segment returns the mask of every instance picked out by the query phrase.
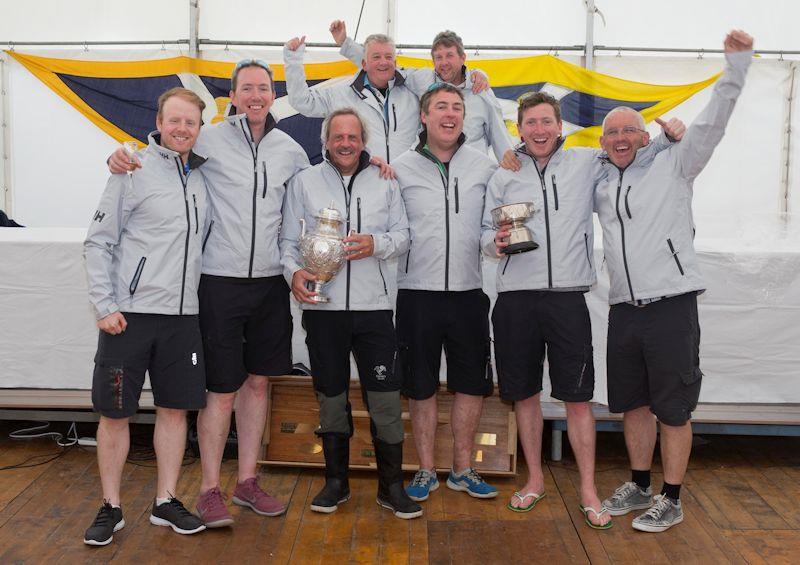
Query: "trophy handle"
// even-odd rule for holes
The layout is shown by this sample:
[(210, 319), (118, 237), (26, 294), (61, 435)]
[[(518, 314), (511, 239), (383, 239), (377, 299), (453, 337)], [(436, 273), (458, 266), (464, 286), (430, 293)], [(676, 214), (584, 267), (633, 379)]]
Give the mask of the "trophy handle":
[(306, 231), (306, 223), (304, 218), (300, 218), (299, 221), (301, 225), (301, 234), (300, 236), (301, 238), (305, 237)]

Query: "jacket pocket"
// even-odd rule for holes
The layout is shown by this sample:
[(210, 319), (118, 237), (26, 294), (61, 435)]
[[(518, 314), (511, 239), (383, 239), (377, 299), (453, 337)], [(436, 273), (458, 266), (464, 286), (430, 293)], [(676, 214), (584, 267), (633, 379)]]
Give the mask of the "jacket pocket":
[(455, 213), (458, 214), (460, 209), (459, 202), (459, 192), (458, 177), (455, 177), (455, 184), (454, 188), (455, 198)]
[(211, 220), (209, 224), (208, 231), (207, 231), (202, 243), (202, 247), (201, 251), (204, 251), (208, 240), (210, 236), (214, 223), (214, 220)]
[(397, 129), (397, 121), (395, 104), (393, 102), (392, 106), (392, 110), (394, 123), (393, 128), (396, 133)]
[(263, 184), (262, 199), (266, 197), (267, 189), (267, 178), (266, 163), (262, 161), (262, 170)]
[(199, 216), (198, 212), (196, 194), (192, 194), (193, 200), (194, 209), (195, 221), (195, 234), (197, 234), (199, 230)]
[(382, 271), (381, 262), (382, 261), (378, 260), (377, 261), (380, 277), (381, 279), (383, 284), (384, 294), (388, 294), (388, 291), (385, 278)]
[(554, 174), (551, 177), (554, 199), (554, 207), (556, 211), (559, 209), (559, 203), (557, 187), (556, 178)]
[(135, 272), (130, 283), (129, 287), (130, 295), (134, 295), (139, 283), (142, 272), (146, 261), (146, 257), (142, 256), (140, 259)]
[(627, 188), (625, 195), (624, 202), (626, 213), (629, 219), (632, 219), (632, 215), (630, 210), (629, 203), (628, 199), (631, 188), (631, 184)]
[(412, 249), (413, 243), (411, 240), (407, 254), (407, 256), (405, 268), (405, 273), (407, 274), (409, 269), (410, 255)]
[(692, 385), (702, 379), (703, 373), (699, 367), (695, 367), (691, 369), (686, 371), (685, 371), (680, 374), (682, 382), (687, 386)]
[(671, 254), (674, 259), (677, 266), (679, 270), (681, 275), (684, 276), (684, 270), (679, 260), (677, 251), (676, 251), (672, 242), (670, 238), (668, 238), (667, 243)]
[(585, 246), (587, 261), (591, 269), (591, 265), (592, 267), (590, 250), (588, 244), (588, 234), (584, 232), (584, 238)]
[(502, 273), (500, 274), (505, 275), (507, 269), (510, 262), (512, 256), (510, 254), (506, 256), (506, 261), (503, 267)]

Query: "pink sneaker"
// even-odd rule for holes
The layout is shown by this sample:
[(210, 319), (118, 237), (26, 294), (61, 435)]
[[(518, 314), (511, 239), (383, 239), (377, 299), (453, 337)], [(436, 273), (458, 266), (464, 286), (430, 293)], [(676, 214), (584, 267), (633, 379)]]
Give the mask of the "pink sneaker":
[(232, 502), (238, 505), (248, 507), (258, 514), (266, 516), (278, 516), (284, 513), (287, 509), (285, 505), (278, 500), (261, 489), (258, 484), (256, 476), (243, 482), (237, 484), (232, 497)]
[(227, 510), (225, 502), (225, 496), (217, 486), (203, 493), (200, 494), (196, 507), (199, 515), (205, 524), (207, 528), (218, 528), (232, 525), (234, 521), (232, 517)]

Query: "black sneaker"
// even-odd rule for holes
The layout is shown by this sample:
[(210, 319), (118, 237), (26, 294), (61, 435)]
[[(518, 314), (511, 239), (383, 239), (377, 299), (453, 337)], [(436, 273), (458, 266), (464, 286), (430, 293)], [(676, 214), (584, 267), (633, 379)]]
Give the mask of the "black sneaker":
[(114, 507), (105, 500), (92, 525), (86, 530), (83, 542), (88, 545), (99, 546), (104, 546), (110, 543), (113, 539), (113, 533), (122, 529), (125, 525), (120, 507)]
[(197, 533), (207, 528), (200, 518), (188, 511), (178, 499), (173, 497), (166, 503), (159, 505), (154, 501), (151, 513), (150, 520), (151, 524), (170, 527), (177, 533), (186, 535)]

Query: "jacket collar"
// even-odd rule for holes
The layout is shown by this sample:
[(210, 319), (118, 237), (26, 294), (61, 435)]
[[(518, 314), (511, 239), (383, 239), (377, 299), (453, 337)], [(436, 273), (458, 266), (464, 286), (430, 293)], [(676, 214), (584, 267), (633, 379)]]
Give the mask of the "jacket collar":
[[(362, 171), (370, 166), (370, 162), (371, 156), (366, 150), (362, 150), (359, 159), (358, 165), (356, 171), (350, 176), (354, 177), (358, 175)], [(340, 177), (344, 176), (341, 172), (333, 163), (330, 159), (329, 151), (325, 149), (324, 157), (324, 161), (327, 163), (338, 173)]]
[[(161, 134), (157, 129), (148, 135), (148, 145), (146, 151), (157, 155), (166, 161), (174, 159), (180, 159), (180, 154), (161, 145)], [(207, 159), (197, 154), (190, 150), (187, 162), (189, 165), (190, 169), (194, 169), (205, 163)]]
[[(236, 127), (244, 130), (248, 139), (252, 142), (252, 136), (247, 119), (246, 114), (236, 114), (236, 109), (233, 105), (229, 104), (227, 110), (226, 122)], [(276, 127), (277, 121), (271, 111), (267, 114), (264, 137), (265, 136)]]
[[(421, 154), (425, 154), (423, 152), (427, 144), (427, 130), (424, 125), (418, 137), (419, 141), (415, 148), (415, 151)], [(458, 148), (457, 146), (456, 152), (462, 147), (466, 140), (466, 137), (462, 130), (457, 141)]]
[[(359, 95), (363, 89), (370, 85), (369, 83), (366, 71), (362, 70), (358, 72), (351, 84), (351, 86)], [(401, 73), (397, 70), (395, 71), (393, 82), (389, 87), (395, 88), (399, 86), (403, 86), (405, 82), (405, 79)]]
[[(565, 141), (565, 137), (559, 137), (559, 138), (548, 160), (547, 166), (560, 160), (563, 154), (563, 148)], [(538, 162), (536, 161), (536, 157), (529, 153), (524, 142), (521, 142), (514, 147), (514, 152), (518, 154), (527, 156), (535, 163), (538, 171)]]

